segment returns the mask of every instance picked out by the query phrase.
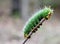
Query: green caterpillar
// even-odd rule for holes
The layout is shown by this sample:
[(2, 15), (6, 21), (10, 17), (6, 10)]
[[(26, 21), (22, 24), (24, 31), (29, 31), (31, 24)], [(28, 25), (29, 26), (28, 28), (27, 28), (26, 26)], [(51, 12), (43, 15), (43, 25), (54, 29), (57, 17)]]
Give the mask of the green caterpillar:
[(47, 7), (45, 7), (45, 8), (41, 10), (36, 13), (30, 18), (26, 24), (23, 29), (24, 29), (24, 37), (26, 37), (27, 38), (32, 29), (44, 18), (47, 20), (48, 19), (49, 19), (53, 12), (53, 10), (51, 8)]

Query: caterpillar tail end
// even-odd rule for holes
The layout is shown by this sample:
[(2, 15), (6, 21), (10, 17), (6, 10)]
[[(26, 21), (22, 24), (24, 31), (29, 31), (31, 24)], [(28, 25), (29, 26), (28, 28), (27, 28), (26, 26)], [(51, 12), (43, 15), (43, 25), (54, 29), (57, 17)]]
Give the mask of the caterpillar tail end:
[(27, 38), (29, 36), (26, 34), (24, 34), (24, 38)]
[(26, 34), (24, 34), (24, 38), (27, 38), (29, 36)]
[(32, 37), (26, 34), (24, 34), (24, 38), (30, 38)]

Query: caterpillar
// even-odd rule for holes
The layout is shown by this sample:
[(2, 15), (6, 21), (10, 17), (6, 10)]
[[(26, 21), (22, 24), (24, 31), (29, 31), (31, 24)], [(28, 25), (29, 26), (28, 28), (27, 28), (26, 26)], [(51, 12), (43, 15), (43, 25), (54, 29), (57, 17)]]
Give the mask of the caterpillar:
[(32, 29), (44, 18), (47, 20), (50, 18), (53, 13), (53, 10), (51, 8), (47, 7), (44, 8), (34, 14), (26, 23), (23, 29), (24, 31), (24, 37), (27, 38)]

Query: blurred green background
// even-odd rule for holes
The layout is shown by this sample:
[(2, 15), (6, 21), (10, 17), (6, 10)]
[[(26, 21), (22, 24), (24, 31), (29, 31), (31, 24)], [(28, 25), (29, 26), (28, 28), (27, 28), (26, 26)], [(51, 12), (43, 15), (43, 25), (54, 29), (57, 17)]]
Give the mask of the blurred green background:
[(0, 44), (22, 44), (24, 40), (24, 38), (23, 34), (24, 36), (23, 32), (23, 28), (26, 22), (27, 20), (28, 22), (28, 20), (35, 12), (40, 10), (46, 6), (48, 7), (51, 6), (51, 7), (54, 11), (54, 13), (51, 18), (51, 20), (50, 18), (47, 22), (46, 20), (41, 27), (41, 30), (39, 30), (34, 34), (33, 34), (31, 39), (26, 42), (26, 44), (60, 44), (60, 0), (0, 0)]

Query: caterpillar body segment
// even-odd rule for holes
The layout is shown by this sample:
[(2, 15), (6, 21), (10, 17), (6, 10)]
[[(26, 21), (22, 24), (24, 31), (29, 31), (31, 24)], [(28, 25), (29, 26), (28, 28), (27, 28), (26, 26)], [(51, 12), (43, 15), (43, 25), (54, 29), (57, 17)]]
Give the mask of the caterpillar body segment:
[(44, 17), (46, 20), (49, 19), (53, 12), (53, 10), (47, 7), (45, 7), (45, 8), (39, 11), (32, 16), (28, 21), (23, 29), (24, 29), (24, 37), (27, 38), (29, 34), (32, 30), (35, 26), (36, 28), (36, 26)]

